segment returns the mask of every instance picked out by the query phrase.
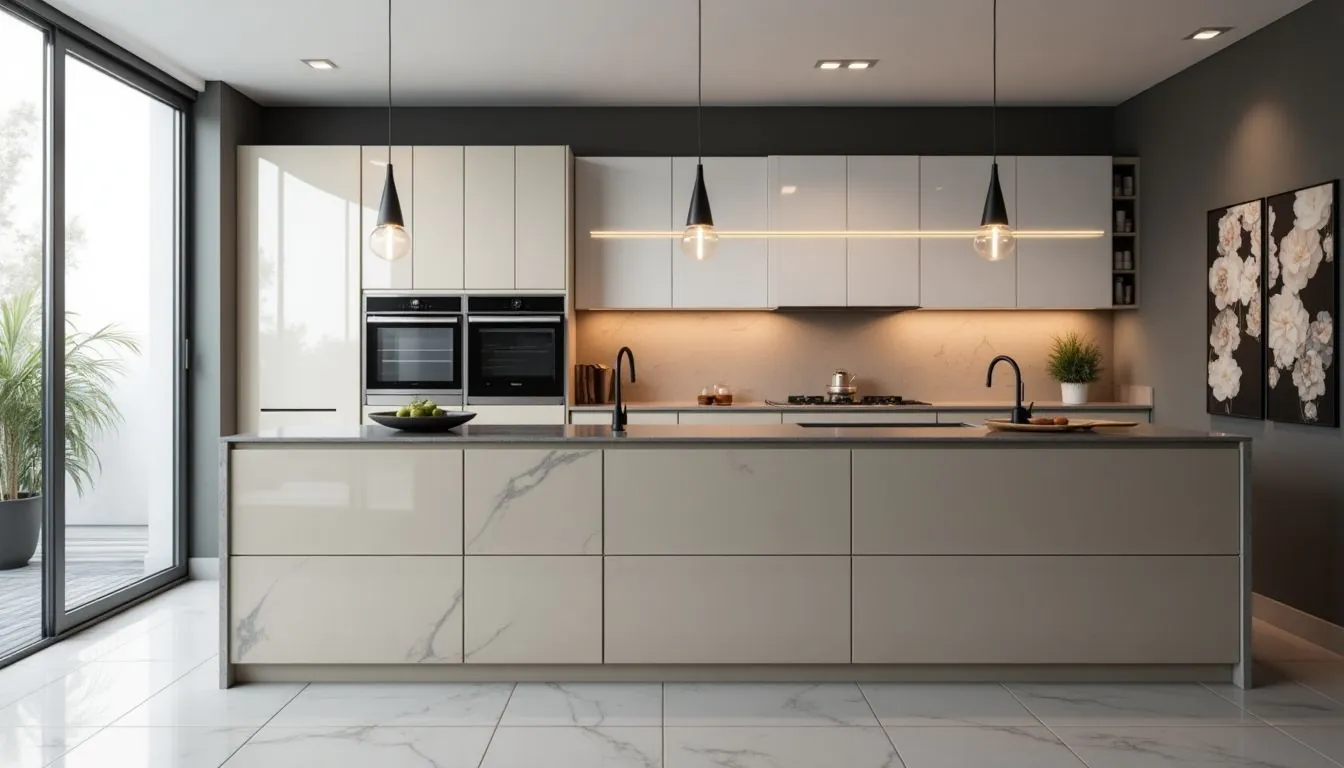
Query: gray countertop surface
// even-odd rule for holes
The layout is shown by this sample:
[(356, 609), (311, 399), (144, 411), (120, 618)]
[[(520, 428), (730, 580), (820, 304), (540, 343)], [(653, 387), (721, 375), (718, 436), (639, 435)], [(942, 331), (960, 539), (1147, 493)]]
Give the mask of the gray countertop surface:
[[(728, 406), (700, 406), (693, 401), (673, 402), (627, 402), (629, 410), (656, 411), (803, 411), (828, 412), (896, 412), (949, 411), (1009, 411), (1014, 405), (1010, 402), (966, 401), (933, 402), (928, 405), (877, 406), (833, 405), (794, 406), (769, 404), (761, 401), (744, 401)], [(1066, 405), (1058, 401), (1035, 401), (1035, 408), (1040, 410), (1093, 412), (1116, 411), (1152, 411), (1152, 405), (1117, 402), (1094, 402), (1081, 405)], [(567, 407), (573, 411), (594, 411), (611, 410), (611, 404), (589, 405), (571, 405)]]
[(605, 425), (536, 426), (532, 425), (466, 425), (444, 433), (406, 433), (379, 426), (319, 427), (289, 427), (221, 438), (227, 444), (272, 443), (338, 443), (393, 444), (429, 443), (447, 445), (553, 443), (610, 445), (631, 444), (743, 443), (766, 444), (881, 444), (936, 443), (988, 445), (1113, 444), (1249, 441), (1248, 437), (1226, 433), (1197, 432), (1144, 424), (1131, 428), (1100, 428), (1093, 432), (1049, 433), (990, 432), (984, 427), (957, 426), (939, 427), (896, 426), (808, 428), (793, 424), (741, 425), (631, 425), (623, 435), (616, 435)]

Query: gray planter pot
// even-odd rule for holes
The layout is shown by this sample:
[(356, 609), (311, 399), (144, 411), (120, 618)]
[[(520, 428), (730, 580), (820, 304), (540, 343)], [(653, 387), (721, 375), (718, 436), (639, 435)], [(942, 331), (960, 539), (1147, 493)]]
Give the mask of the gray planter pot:
[(19, 568), (26, 566), (34, 555), (39, 538), (43, 515), (43, 502), (40, 495), (31, 495), (14, 500), (0, 501), (0, 570)]

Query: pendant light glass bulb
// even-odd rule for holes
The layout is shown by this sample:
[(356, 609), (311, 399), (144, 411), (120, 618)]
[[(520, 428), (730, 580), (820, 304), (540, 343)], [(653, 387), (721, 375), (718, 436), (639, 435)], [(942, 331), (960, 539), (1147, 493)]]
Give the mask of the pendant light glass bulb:
[(980, 227), (974, 239), (974, 249), (985, 261), (996, 262), (1011, 258), (1015, 252), (1016, 242), (1015, 234), (1010, 226), (1003, 224), (991, 224)]
[(388, 162), (386, 169), (385, 184), (374, 231), (370, 234), (369, 245), (372, 252), (378, 257), (387, 261), (395, 261), (409, 254), (411, 249), (411, 235), (404, 225), (404, 220), (395, 183), (392, 164)]
[(683, 234), (681, 246), (683, 253), (699, 261), (703, 261), (713, 258), (717, 251), (719, 237), (713, 225), (696, 224), (687, 227)]

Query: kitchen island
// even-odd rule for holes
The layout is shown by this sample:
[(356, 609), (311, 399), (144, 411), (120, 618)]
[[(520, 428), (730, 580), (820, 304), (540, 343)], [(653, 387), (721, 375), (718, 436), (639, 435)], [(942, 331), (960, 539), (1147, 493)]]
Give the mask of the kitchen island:
[(621, 436), (602, 426), (480, 426), (424, 436), (375, 427), (285, 429), (226, 438), (221, 453), (221, 684), (242, 680), (1152, 680), (1249, 681), (1249, 442), (1242, 437), (1147, 426), (1065, 435), (991, 433), (980, 427), (809, 427), (781, 425), (633, 426)]

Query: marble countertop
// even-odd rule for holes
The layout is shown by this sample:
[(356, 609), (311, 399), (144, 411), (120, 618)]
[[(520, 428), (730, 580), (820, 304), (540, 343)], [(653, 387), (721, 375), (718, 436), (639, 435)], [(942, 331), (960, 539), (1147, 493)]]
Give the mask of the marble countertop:
[[(872, 412), (971, 411), (1009, 411), (1014, 403), (1006, 402), (974, 401), (935, 401), (928, 405), (874, 406), (850, 405), (821, 405), (797, 406), (768, 404), (761, 401), (748, 401), (736, 402), (730, 406), (701, 406), (692, 401), (670, 402), (631, 402), (626, 404), (630, 410), (653, 411), (694, 411), (698, 410), (753, 411), (796, 411), (801, 410), (821, 412)], [(1041, 410), (1071, 410), (1091, 412), (1120, 411), (1152, 411), (1152, 405), (1118, 402), (1092, 402), (1081, 405), (1067, 405), (1058, 401), (1038, 401), (1033, 406)], [(599, 411), (611, 409), (611, 404), (589, 405), (572, 404), (567, 407), (573, 411)]]
[(722, 443), (789, 444), (890, 444), (925, 443), (1039, 445), (1057, 443), (1074, 445), (1102, 443), (1244, 442), (1250, 438), (1226, 433), (1197, 432), (1143, 424), (1133, 428), (1100, 428), (1093, 432), (1047, 433), (991, 432), (983, 427), (959, 426), (935, 427), (910, 426), (856, 427), (852, 426), (809, 428), (794, 424), (744, 425), (630, 425), (627, 432), (617, 436), (605, 425), (534, 426), (530, 425), (467, 425), (442, 433), (406, 433), (379, 426), (319, 427), (289, 427), (221, 438), (228, 444), (271, 443), (337, 443), (388, 444), (431, 443), (447, 445), (517, 443), (648, 444)]

